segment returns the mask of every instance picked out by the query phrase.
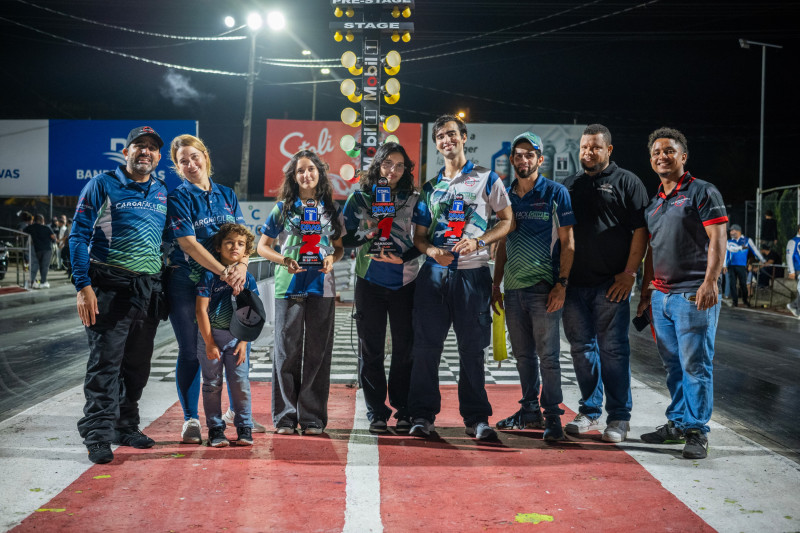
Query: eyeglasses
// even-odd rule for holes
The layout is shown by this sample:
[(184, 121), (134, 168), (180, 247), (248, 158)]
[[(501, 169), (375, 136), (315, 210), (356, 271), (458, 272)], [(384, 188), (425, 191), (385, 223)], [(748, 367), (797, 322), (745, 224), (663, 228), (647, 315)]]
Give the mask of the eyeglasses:
[(405, 164), (403, 162), (399, 162), (393, 165), (390, 160), (384, 160), (381, 164), (381, 168), (387, 172), (396, 171), (399, 173), (403, 172), (405, 168)]

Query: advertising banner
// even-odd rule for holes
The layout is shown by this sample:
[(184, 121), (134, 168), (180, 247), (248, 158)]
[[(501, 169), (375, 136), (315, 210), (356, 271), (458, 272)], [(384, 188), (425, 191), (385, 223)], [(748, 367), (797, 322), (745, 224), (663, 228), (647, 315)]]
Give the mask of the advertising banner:
[[(339, 146), (339, 141), (343, 135), (359, 136), (359, 130), (346, 125), (341, 122), (280, 120), (268, 119), (267, 124), (266, 153), (264, 184), (264, 197), (276, 197), (283, 179), (283, 167), (298, 150), (307, 149), (315, 152), (330, 166), (329, 175), (334, 191), (334, 199), (343, 200), (357, 188), (357, 183), (350, 183), (339, 177), (339, 170), (343, 164), (350, 164), (358, 169), (360, 163), (358, 158), (350, 158)], [(394, 133), (416, 165), (416, 169), (420, 169), (421, 131), (421, 123), (402, 124)], [(415, 170), (415, 180), (419, 185), (419, 176)]]
[(49, 192), (55, 195), (68, 196), (78, 196), (88, 180), (98, 173), (116, 169), (119, 164), (126, 164), (122, 151), (125, 147), (128, 132), (138, 126), (148, 125), (156, 131), (165, 143), (161, 151), (161, 160), (155, 172), (157, 176), (167, 180), (168, 189), (172, 190), (180, 183), (180, 179), (172, 169), (169, 152), (170, 141), (176, 136), (183, 134), (197, 134), (197, 121), (185, 120), (51, 120), (49, 130), (49, 158), (50, 162), (49, 183)]
[[(544, 145), (543, 153), (544, 161), (540, 169), (540, 174), (550, 179), (561, 182), (567, 177), (576, 173), (580, 168), (578, 156), (580, 137), (586, 125), (522, 124), (467, 124), (467, 140), (465, 146), (465, 156), (476, 164), (495, 171), (508, 185), (513, 177), (513, 171), (508, 158), (513, 138), (526, 131), (532, 131), (541, 137)], [(438, 151), (434, 142), (429, 135), (427, 150), (428, 174), (424, 180), (433, 179), (444, 165), (444, 159)], [(428, 123), (428, 132), (432, 131), (433, 123)]]
[(6, 197), (15, 196), (46, 196), (48, 192), (48, 120), (0, 120), (0, 196)]
[(255, 202), (245, 201), (239, 203), (245, 220), (245, 224), (256, 237), (256, 244), (260, 238), (261, 232), (261, 227), (263, 226), (276, 203), (275, 201), (259, 201)]

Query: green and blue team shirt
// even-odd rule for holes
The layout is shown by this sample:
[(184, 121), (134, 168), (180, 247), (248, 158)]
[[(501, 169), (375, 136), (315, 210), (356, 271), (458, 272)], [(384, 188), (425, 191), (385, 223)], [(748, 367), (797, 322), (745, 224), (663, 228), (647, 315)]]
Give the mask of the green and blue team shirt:
[[(314, 296), (335, 297), (335, 283), (333, 272), (324, 275), (318, 267), (305, 267), (305, 271), (294, 274), (290, 274), (285, 266), (279, 265), (275, 272), (275, 298), (279, 299), (297, 297)], [(277, 202), (261, 230), (264, 235), (277, 240), (284, 256), (299, 260), (299, 250), (303, 243), (300, 228), (303, 212), (303, 205), (298, 198), (294, 203), (289, 217), (283, 218), (283, 202)], [(334, 253), (333, 240), (334, 231), (329, 217), (324, 211), (323, 202), (318, 202), (319, 219), (322, 231), (319, 247), (320, 251), (319, 256), (321, 260)], [(334, 202), (335, 212), (343, 228), (344, 224), (340, 207)]]
[(210, 180), (210, 190), (206, 191), (184, 179), (181, 184), (168, 195), (167, 213), (168, 219), (168, 240), (173, 245), (169, 257), (170, 265), (191, 270), (191, 279), (197, 282), (202, 274), (204, 268), (182, 250), (177, 241), (178, 237), (194, 236), (198, 242), (214, 255), (213, 238), (223, 224), (228, 223), (244, 224), (245, 221), (235, 193), (231, 188), (217, 184)]
[[(233, 303), (232, 305), (233, 292), (232, 287), (220, 279), (220, 276), (204, 269), (200, 279), (196, 286), (196, 296), (209, 298), (208, 311), (211, 327), (215, 329), (228, 330), (233, 316)], [(245, 283), (243, 287), (258, 295), (257, 283), (255, 279), (248, 271)]]
[(419, 253), (414, 246), (412, 217), (419, 195), (416, 191), (397, 192), (394, 199), (396, 214), (392, 221), (391, 240), (396, 246), (404, 261), (401, 265), (376, 261), (372, 261), (369, 251), (373, 239), (366, 241), (366, 234), (371, 230), (369, 222), (372, 217), (372, 195), (361, 191), (355, 191), (347, 199), (344, 209), (344, 218), (347, 235), (346, 245), (360, 246), (356, 259), (356, 275), (370, 282), (393, 290), (397, 290), (415, 280), (420, 267)]
[(506, 240), (507, 261), (505, 266), (503, 282), (506, 290), (527, 288), (541, 282), (553, 285), (559, 273), (560, 263), (560, 242), (557, 228), (575, 225), (575, 219), (568, 191), (564, 186), (540, 175), (536, 180), (534, 187), (521, 198), (514, 191), (517, 180), (509, 187), (508, 192), (516, 223), (515, 230), (508, 234)]
[(162, 268), (161, 244), (167, 217), (167, 189), (164, 181), (152, 174), (147, 182), (141, 183), (131, 180), (120, 165), (115, 171), (96, 175), (86, 185), (81, 192), (76, 209), (69, 241), (75, 288), (79, 290), (92, 284), (88, 274), (90, 262), (98, 262), (143, 274), (157, 274)]
[[(445, 233), (448, 228), (448, 215), (453, 202), (459, 194), (463, 197), (466, 223), (461, 238), (479, 238), (487, 231), (490, 218), (493, 212), (498, 212), (510, 205), (508, 194), (499, 176), (494, 172), (468, 161), (457, 176), (451, 179), (445, 178), (443, 166), (435, 179), (427, 182), (423, 187), (411, 222), (428, 228), (428, 239), (435, 246), (442, 246), (445, 241)], [(484, 248), (474, 253), (456, 257), (449, 267), (443, 267), (428, 256), (427, 261), (434, 267), (456, 269), (469, 269), (487, 266), (490, 258), (488, 248)]]

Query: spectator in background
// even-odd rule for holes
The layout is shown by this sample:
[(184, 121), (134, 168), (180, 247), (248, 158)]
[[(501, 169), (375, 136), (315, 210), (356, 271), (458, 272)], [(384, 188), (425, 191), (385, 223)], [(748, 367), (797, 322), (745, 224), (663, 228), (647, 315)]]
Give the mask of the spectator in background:
[[(33, 223), (34, 218), (32, 214), (26, 211), (18, 211), (19, 222), (17, 226), (17, 231), (23, 231), (28, 226)], [(30, 259), (29, 254), (26, 250), (23, 255), (24, 257), (24, 270), (28, 272)], [(25, 244), (20, 236), (19, 239), (18, 246), (24, 246)]]
[[(45, 220), (43, 215), (36, 215), (34, 223), (25, 227), (23, 231), (31, 235), (33, 254), (31, 265), (31, 276), (32, 288), (37, 289), (45, 289), (50, 287), (47, 278), (52, 252), (52, 246), (56, 241), (56, 236), (50, 227), (45, 224)], [(36, 281), (37, 273), (40, 275), (41, 282)]]
[(725, 267), (723, 271), (729, 274), (728, 279), (730, 296), (732, 301), (732, 307), (738, 307), (738, 301), (737, 281), (742, 293), (742, 298), (745, 306), (750, 307), (749, 302), (747, 284), (747, 262), (748, 256), (751, 252), (760, 262), (764, 262), (764, 258), (756, 247), (755, 243), (750, 238), (743, 236), (741, 227), (736, 224), (730, 225), (730, 233), (731, 237), (727, 242), (727, 253), (725, 259)]
[(780, 264), (781, 260), (781, 256), (774, 250), (769, 247), (766, 243), (762, 243), (761, 250), (761, 254), (765, 257), (764, 265), (758, 269), (758, 287), (768, 287), (772, 279), (784, 277), (784, 269), (775, 265)]
[(796, 317), (800, 316), (800, 275), (797, 274), (800, 273), (800, 226), (798, 226), (797, 233), (792, 239), (788, 241), (786, 249), (786, 262), (789, 272), (788, 278), (794, 280), (798, 280), (797, 290), (798, 295), (794, 302), (787, 303), (787, 309)]
[(762, 247), (765, 245), (770, 248), (776, 247), (778, 240), (778, 234), (777, 221), (774, 217), (773, 211), (767, 210), (762, 222), (761, 233), (761, 243)]

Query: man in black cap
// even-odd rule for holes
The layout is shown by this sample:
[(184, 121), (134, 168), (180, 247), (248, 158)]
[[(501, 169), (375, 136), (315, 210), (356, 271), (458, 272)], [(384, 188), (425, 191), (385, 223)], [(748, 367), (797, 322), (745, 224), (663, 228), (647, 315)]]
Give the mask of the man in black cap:
[(69, 240), (73, 269), (73, 281), (77, 290), (77, 310), (87, 332), (90, 351), (84, 387), (85, 398), (84, 417), (77, 423), (92, 462), (102, 464), (113, 460), (111, 443), (139, 448), (151, 448), (155, 442), (140, 431), (138, 403), (149, 376), (154, 338), (160, 317), (164, 312), (161, 285), (161, 239), (166, 221), (167, 188), (164, 182), (153, 173), (161, 158), (162, 139), (150, 126), (142, 126), (130, 131), (123, 154), (127, 163), (114, 170), (94, 176), (81, 192)]

